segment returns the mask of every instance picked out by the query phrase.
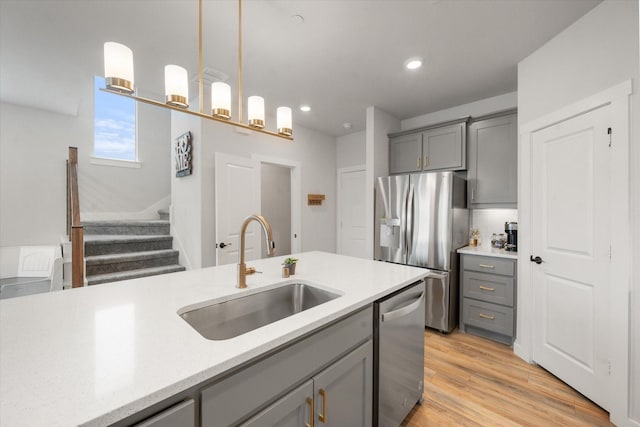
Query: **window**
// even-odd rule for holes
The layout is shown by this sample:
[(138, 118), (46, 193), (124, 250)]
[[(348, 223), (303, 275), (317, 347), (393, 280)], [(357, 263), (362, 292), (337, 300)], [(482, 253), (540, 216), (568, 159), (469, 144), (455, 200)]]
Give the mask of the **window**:
[(134, 100), (99, 90), (105, 87), (104, 77), (95, 77), (94, 82), (94, 157), (98, 158), (129, 161), (137, 161), (136, 134), (136, 106)]

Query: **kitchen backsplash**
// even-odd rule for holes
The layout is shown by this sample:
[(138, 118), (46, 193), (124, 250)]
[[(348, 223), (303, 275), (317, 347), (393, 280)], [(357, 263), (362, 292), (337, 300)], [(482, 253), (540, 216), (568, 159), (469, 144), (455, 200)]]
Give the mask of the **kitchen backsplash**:
[(474, 209), (470, 211), (470, 226), (479, 229), (483, 246), (489, 247), (491, 242), (491, 235), (494, 233), (504, 233), (504, 222), (517, 222), (517, 209)]

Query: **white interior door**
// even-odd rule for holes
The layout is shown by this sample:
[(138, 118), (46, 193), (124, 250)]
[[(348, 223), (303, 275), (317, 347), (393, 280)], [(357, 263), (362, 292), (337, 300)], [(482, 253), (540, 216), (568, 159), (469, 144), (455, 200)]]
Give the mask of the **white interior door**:
[(608, 310), (611, 228), (609, 223), (610, 157), (608, 130), (610, 119), (610, 107), (605, 106), (559, 123), (534, 133), (532, 141), (532, 241), (533, 257), (540, 257), (543, 262), (533, 266), (534, 315), (533, 348), (533, 360), (604, 408), (608, 408), (609, 373)]
[(338, 198), (339, 202), (338, 215), (338, 254), (367, 258), (366, 244), (365, 240), (366, 234), (365, 183), (365, 171), (364, 167), (357, 167), (353, 168), (343, 168), (338, 170)]
[[(261, 200), (260, 189), (260, 163), (256, 160), (219, 153), (215, 153), (215, 222), (216, 244), (216, 265), (235, 263), (239, 262), (240, 236), (240, 231), (242, 223), (247, 216), (256, 213), (260, 213)], [(245, 236), (245, 261), (260, 258), (260, 228), (256, 222), (252, 221)]]

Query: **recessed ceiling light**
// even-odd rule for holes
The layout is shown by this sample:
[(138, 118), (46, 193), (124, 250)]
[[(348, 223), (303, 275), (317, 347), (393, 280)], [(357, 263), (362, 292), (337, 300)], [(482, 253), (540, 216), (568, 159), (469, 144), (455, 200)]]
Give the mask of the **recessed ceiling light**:
[(299, 14), (295, 14), (291, 16), (291, 19), (294, 24), (303, 24), (305, 20), (303, 16)]
[(405, 62), (405, 67), (408, 69), (413, 70), (421, 67), (422, 65), (422, 59), (417, 57), (413, 57), (415, 58), (411, 58), (406, 61)]
[(347, 122), (343, 124), (343, 127), (348, 130), (352, 128), (352, 124), (348, 122)]
[(311, 111), (311, 107), (308, 105), (301, 105), (300, 108), (300, 110), (304, 112), (308, 112)]

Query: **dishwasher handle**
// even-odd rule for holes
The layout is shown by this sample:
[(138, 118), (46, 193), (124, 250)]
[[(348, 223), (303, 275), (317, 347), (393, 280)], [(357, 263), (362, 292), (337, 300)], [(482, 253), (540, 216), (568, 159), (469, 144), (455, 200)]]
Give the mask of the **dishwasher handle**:
[(424, 299), (425, 294), (424, 290), (419, 297), (415, 301), (408, 305), (399, 309), (384, 313), (381, 314), (381, 322), (392, 321), (405, 316), (416, 310), (422, 303)]

